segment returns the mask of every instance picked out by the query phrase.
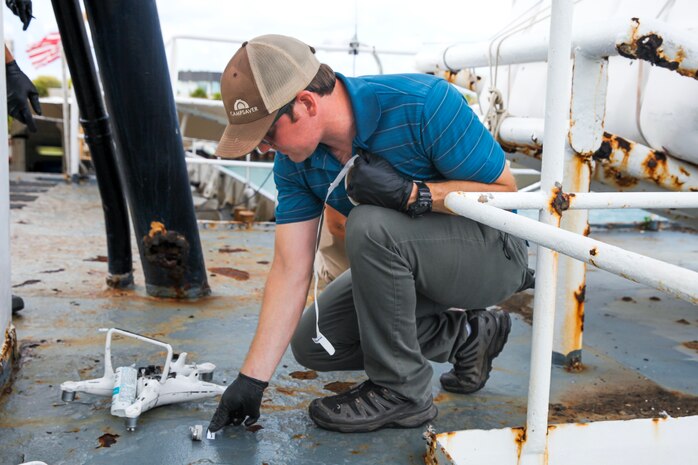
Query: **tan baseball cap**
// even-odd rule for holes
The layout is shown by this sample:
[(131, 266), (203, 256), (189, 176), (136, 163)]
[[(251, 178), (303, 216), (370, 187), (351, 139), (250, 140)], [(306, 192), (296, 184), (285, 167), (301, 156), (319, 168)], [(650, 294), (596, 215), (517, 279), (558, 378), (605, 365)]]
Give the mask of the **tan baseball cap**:
[(216, 150), (216, 156), (231, 158), (242, 156), (252, 151), (261, 141), (273, 123), (279, 109), (289, 102), (312, 81), (319, 69), (320, 63), (314, 55), (314, 49), (308, 45), (291, 37), (279, 35), (264, 35), (245, 42), (232, 58), (224, 70), (221, 80), (221, 95), (229, 122)]

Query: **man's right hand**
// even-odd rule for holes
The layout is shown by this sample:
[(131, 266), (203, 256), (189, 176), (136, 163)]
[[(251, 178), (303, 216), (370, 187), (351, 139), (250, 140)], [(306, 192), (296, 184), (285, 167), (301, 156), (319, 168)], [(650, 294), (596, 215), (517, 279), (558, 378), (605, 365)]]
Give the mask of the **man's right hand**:
[(268, 385), (268, 383), (252, 378), (240, 373), (236, 379), (225, 391), (222, 396), (218, 407), (209, 425), (208, 430), (213, 433), (230, 424), (239, 425), (244, 421), (245, 426), (249, 426), (255, 423), (258, 419), (260, 415), (260, 408), (264, 390)]
[(9, 9), (17, 16), (18, 16), (23, 24), (23, 30), (27, 29), (32, 18), (32, 0), (6, 0), (6, 4)]
[(14, 60), (6, 64), (6, 76), (7, 96), (8, 114), (26, 125), (31, 132), (36, 132), (37, 129), (31, 112), (29, 108), (29, 103), (36, 113), (40, 115), (41, 110), (38, 91), (34, 85), (22, 71)]

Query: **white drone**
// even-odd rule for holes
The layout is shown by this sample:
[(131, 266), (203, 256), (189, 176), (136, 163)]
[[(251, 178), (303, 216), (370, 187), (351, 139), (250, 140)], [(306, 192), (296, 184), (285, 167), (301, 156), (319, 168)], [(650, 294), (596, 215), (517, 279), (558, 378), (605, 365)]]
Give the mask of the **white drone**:
[[(138, 417), (144, 412), (157, 406), (214, 397), (224, 392), (225, 387), (210, 382), (216, 365), (209, 363), (185, 365), (187, 353), (182, 353), (173, 360), (173, 351), (171, 345), (148, 337), (116, 328), (104, 329), (98, 331), (107, 332), (105, 348), (105, 369), (103, 377), (84, 381), (67, 381), (61, 384), (62, 400), (68, 402), (74, 400), (76, 392), (107, 396), (112, 396), (112, 404), (111, 413), (116, 416), (125, 418), (127, 431), (134, 431), (137, 425)], [(114, 333), (163, 347), (168, 351), (164, 367), (147, 366), (136, 369), (131, 366), (117, 368), (116, 372), (112, 369), (111, 356), (111, 338)]]

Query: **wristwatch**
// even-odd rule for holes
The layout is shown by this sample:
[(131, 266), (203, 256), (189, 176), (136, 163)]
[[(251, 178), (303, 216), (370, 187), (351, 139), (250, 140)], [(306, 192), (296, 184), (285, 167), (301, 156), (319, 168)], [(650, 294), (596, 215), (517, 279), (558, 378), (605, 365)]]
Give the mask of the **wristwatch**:
[(413, 181), (417, 186), (417, 200), (409, 206), (406, 212), (410, 217), (415, 218), (423, 215), (426, 213), (431, 212), (432, 208), (432, 196), (429, 187), (422, 181)]

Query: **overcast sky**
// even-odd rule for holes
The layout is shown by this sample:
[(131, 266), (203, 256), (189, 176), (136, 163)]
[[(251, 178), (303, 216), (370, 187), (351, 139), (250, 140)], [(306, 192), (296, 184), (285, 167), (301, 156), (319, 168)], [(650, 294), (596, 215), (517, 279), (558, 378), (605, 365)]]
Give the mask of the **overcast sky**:
[[(469, 41), (490, 37), (509, 21), (512, 3), (521, 11), (536, 0), (487, 0), (473, 1), (433, 0), (420, 4), (415, 2), (378, 0), (353, 0), (342, 2), (330, 2), (326, 0), (266, 0), (253, 1), (205, 0), (157, 0), (164, 41), (169, 41), (173, 35), (192, 35), (245, 40), (265, 33), (279, 33), (294, 36), (312, 45), (324, 45), (347, 46), (356, 31), (360, 42), (384, 50), (418, 50), (423, 43)], [(22, 31), (20, 22), (7, 8), (3, 8), (5, 39), (11, 39), (18, 64), (31, 78), (44, 73), (60, 77), (61, 69), (58, 61), (35, 70), (29, 62), (25, 51), (27, 46), (38, 41), (47, 34), (57, 30), (50, 0), (33, 0), (35, 18), (27, 31)], [(221, 71), (239, 45), (188, 40), (179, 42), (178, 69)], [(379, 70), (370, 54), (361, 54), (356, 59), (343, 52), (319, 54), (319, 58), (345, 74), (374, 74)], [(392, 58), (387, 55), (381, 55), (386, 72), (410, 71), (412, 58)]]

